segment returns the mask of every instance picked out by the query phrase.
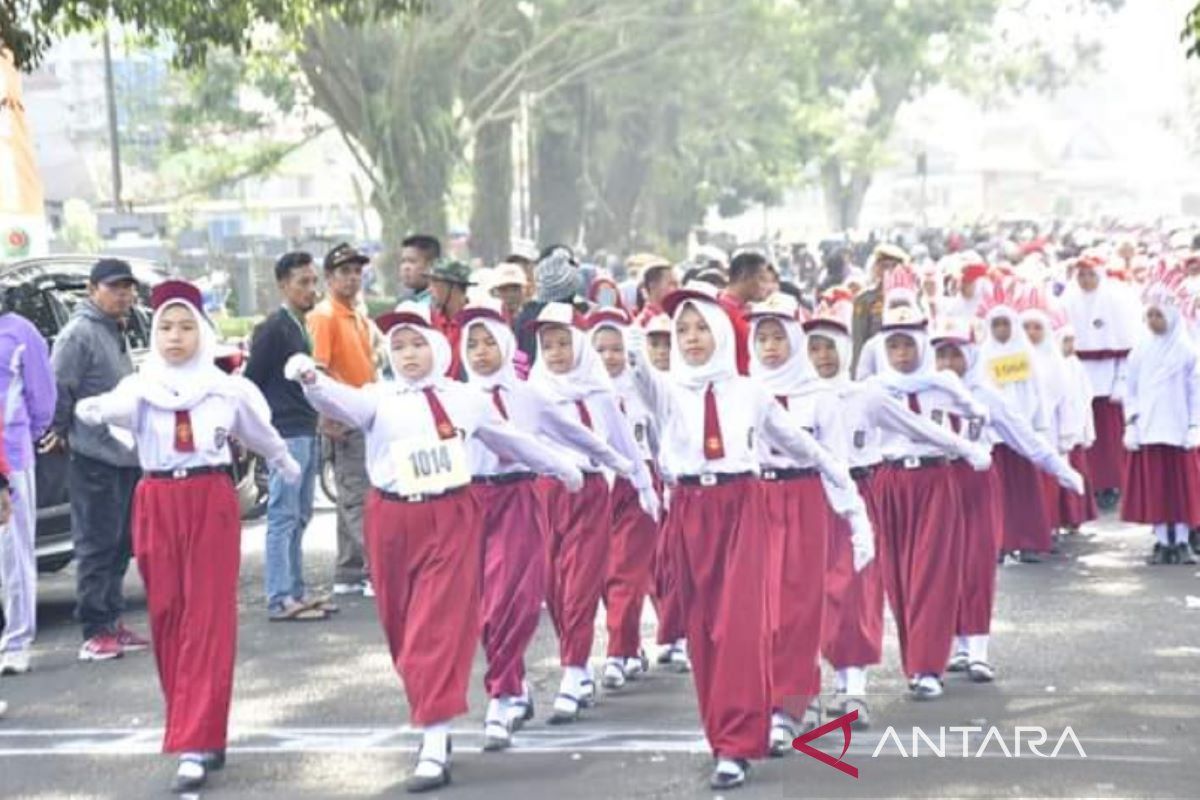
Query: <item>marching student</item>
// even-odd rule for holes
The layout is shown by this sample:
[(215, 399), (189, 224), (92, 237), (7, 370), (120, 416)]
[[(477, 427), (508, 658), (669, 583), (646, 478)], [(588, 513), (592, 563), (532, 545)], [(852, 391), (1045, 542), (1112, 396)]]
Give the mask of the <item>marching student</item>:
[[(769, 534), (770, 606), (773, 638), (772, 655), (773, 710), (769, 744), (773, 757), (789, 753), (794, 737), (820, 725), (820, 655), (826, 567), (826, 545), (835, 514), (850, 519), (855, 571), (861, 571), (874, 556), (874, 534), (857, 490), (826, 489), (813, 459), (799, 459), (773, 450), (760, 441), (761, 474)], [(799, 304), (789, 296), (776, 293), (763, 303), (750, 305), (748, 317), (751, 324), (750, 376), (766, 389), (787, 414), (824, 446), (839, 450), (846, 437), (840, 421), (841, 409), (835, 390), (818, 379), (805, 350), (805, 335), (798, 320)]]
[(365, 432), (370, 490), (365, 515), (365, 539), (373, 570), (377, 608), (395, 666), (406, 688), (412, 723), (424, 730), (416, 765), (406, 782), (407, 792), (425, 792), (450, 783), (450, 719), (466, 712), (471, 663), (479, 638), (482, 551), (479, 505), (469, 489), (471, 476), (465, 442), (474, 437), (501, 457), (559, 477), (570, 491), (579, 491), (583, 478), (571, 463), (506, 422), (482, 392), (444, 377), (452, 358), (447, 338), (431, 326), (427, 307), (408, 301), (376, 321), (388, 340), (395, 380), (353, 388), (317, 372), (311, 359), (301, 353), (290, 358), (284, 373), (304, 386), (306, 396), (318, 411)]
[[(554, 481), (543, 482), (549, 526), (547, 541), (547, 604), (559, 641), (563, 676), (548, 724), (563, 724), (579, 719), (580, 709), (595, 702), (595, 686), (588, 665), (594, 638), (594, 620), (604, 588), (611, 536), (612, 500), (607, 477), (589, 457), (575, 454), (575, 464), (584, 474), (584, 490), (571, 497)], [(652, 480), (640, 454), (629, 421), (622, 415), (612, 382), (584, 333), (576, 326), (575, 311), (568, 303), (547, 303), (530, 326), (536, 329), (538, 355), (528, 381), (635, 465), (630, 480), (641, 510), (657, 522), (660, 508)]]
[[(819, 379), (836, 393), (837, 410), (843, 421), (843, 440), (834, 450), (845, 454), (874, 531), (875, 552), (882, 553), (881, 524), (883, 513), (878, 486), (883, 455), (881, 445), (884, 430), (926, 443), (946, 453), (963, 458), (975, 469), (987, 469), (990, 461), (985, 451), (911, 410), (873, 382), (860, 383), (849, 380), (852, 304), (846, 297), (819, 306), (815, 315), (802, 325), (807, 337), (807, 354)], [(879, 558), (856, 570), (856, 555), (849, 532), (849, 523), (836, 518), (828, 539), (822, 653), (835, 671), (835, 714), (858, 710), (855, 730), (870, 727), (869, 706), (865, 698), (869, 667), (881, 662), (883, 627), (883, 573)], [(949, 383), (943, 389), (952, 393), (958, 389)], [(969, 402), (964, 391), (960, 402)]]
[(1091, 483), (1088, 452), (1095, 440), (1095, 431), (1090, 394), (1087, 374), (1082, 363), (1075, 353), (1075, 331), (1063, 311), (1054, 316), (1054, 336), (1063, 358), (1067, 385), (1073, 389), (1068, 394), (1068, 402), (1074, 406), (1074, 412), (1068, 417), (1075, 422), (1074, 426), (1064, 428), (1061, 433), (1060, 449), (1068, 453), (1068, 460), (1072, 467), (1084, 477), (1085, 491), (1082, 496), (1063, 490), (1055, 483), (1046, 478), (1048, 496), (1047, 507), (1052, 519), (1068, 534), (1078, 533), (1082, 524), (1098, 519), (1098, 513), (1094, 489)]
[[(882, 440), (883, 466), (874, 486), (880, 492), (881, 531), (885, 587), (897, 625), (902, 666), (915, 700), (932, 700), (944, 694), (941, 675), (946, 665), (954, 635), (961, 576), (961, 554), (966, 535), (954, 464), (936, 448), (902, 434), (884, 431)], [(906, 403), (911, 411), (949, 429), (951, 413), (969, 420), (986, 418), (986, 411), (968, 395), (958, 378), (928, 367), (927, 320), (920, 311), (907, 306), (886, 310), (882, 326), (887, 362), (872, 381)]]
[(1116, 282), (1106, 277), (1102, 259), (1086, 255), (1074, 264), (1074, 279), (1063, 292), (1063, 304), (1076, 334), (1076, 355), (1082, 361), (1089, 380), (1084, 392), (1090, 394), (1096, 439), (1087, 454), (1092, 488), (1099, 493), (1106, 509), (1115, 506), (1118, 492), (1124, 478), (1126, 453), (1122, 446), (1126, 361), (1135, 342), (1140, 310), (1137, 305)]
[[(535, 482), (537, 473), (524, 463), (502, 458), (475, 439), (467, 442), (474, 493), (482, 514), (484, 560), (482, 638), (488, 666), (483, 683), (490, 699), (485, 718), (485, 751), (505, 749), (511, 744), (511, 734), (534, 716), (534, 706), (525, 677), (524, 655), (536, 631), (545, 590), (545, 547), (547, 522)], [(461, 356), (470, 388), (478, 390), (500, 415), (520, 429), (556, 446), (571, 448), (625, 475), (633, 470), (633, 463), (619, 455), (574, 417), (563, 412), (551, 399), (517, 377), (513, 362), (519, 352), (516, 340), (501, 311), (487, 307), (469, 307), (458, 315)]]
[(717, 762), (709, 783), (716, 791), (743, 785), (749, 760), (767, 755), (771, 704), (768, 535), (758, 453), (758, 438), (796, 458), (812, 459), (837, 488), (851, 492), (852, 483), (845, 465), (819, 445), (756, 381), (738, 375), (734, 326), (713, 292), (699, 283), (668, 296), (663, 303), (674, 324), (670, 374), (665, 376), (636, 359), (634, 377), (639, 391), (662, 425), (661, 464), (673, 479), (670, 522), (664, 530), (665, 547), (684, 611), (694, 680), (706, 736)]
[[(640, 625), (642, 608), (653, 581), (654, 558), (659, 536), (659, 522), (645, 513), (639, 505), (637, 491), (627, 478), (618, 477), (612, 488), (612, 529), (607, 576), (603, 595), (608, 633), (608, 655), (602, 680), (605, 689), (621, 689), (628, 680), (635, 680), (648, 669), (648, 661), (641, 646)], [(640, 339), (632, 330), (633, 321), (623, 310), (602, 309), (589, 316), (585, 322), (593, 344), (617, 394), (620, 410), (631, 425), (639, 455), (653, 478), (656, 492), (661, 495), (661, 486), (654, 464), (659, 435), (656, 420), (637, 392), (629, 365), (629, 353)]]
[[(654, 589), (652, 596), (658, 617), (658, 627), (656, 641), (660, 648), (656, 663), (680, 674), (689, 672), (691, 667), (687, 652), (683, 611), (679, 604), (677, 587), (663, 547), (665, 537), (659, 535), (653, 563)], [(663, 373), (670, 371), (672, 324), (669, 314), (659, 313), (649, 318), (644, 324), (644, 342), (634, 350), (643, 352), (651, 367)], [(669, 476), (663, 472), (660, 461), (658, 477), (665, 493), (665, 484), (670, 483)], [(659, 524), (660, 532), (669, 522), (669, 510)], [(632, 332), (639, 342), (642, 338), (635, 327)]]
[(1121, 520), (1153, 525), (1156, 540), (1149, 564), (1177, 563), (1196, 564), (1196, 558), (1189, 544), (1189, 529), (1200, 526), (1200, 440), (1200, 374), (1197, 370), (1197, 351), (1189, 335), (1182, 310), (1194, 307), (1181, 286), (1183, 272), (1155, 268), (1143, 297), (1148, 334), (1134, 347), (1128, 362), (1124, 444), (1130, 454), (1122, 487)]
[(300, 468), (271, 424), (269, 408), (260, 391), (246, 379), (228, 375), (214, 365), (216, 334), (204, 314), (200, 289), (184, 281), (168, 281), (154, 287), (150, 353), (139, 372), (122, 380), (111, 392), (80, 400), (74, 414), (87, 425), (114, 425), (133, 432), (143, 476), (136, 489), (133, 508), (133, 549), (145, 587), (155, 655), (167, 708), (163, 752), (181, 754), (172, 790), (190, 793), (205, 784), (208, 772), (224, 767), (237, 635), (237, 600), (241, 527), (238, 502), (230, 476), (230, 435), (264, 456), (292, 484), (299, 480)]
[[(972, 682), (983, 683), (994, 681), (995, 670), (988, 660), (989, 635), (994, 603), (997, 560), (1007, 516), (1014, 513), (1014, 508), (1028, 498), (1006, 496), (998, 465), (979, 473), (958, 466), (958, 480), (967, 528), (961, 565), (962, 585), (957, 610), (954, 653), (947, 669), (952, 672), (965, 672)], [(1048, 442), (1036, 433), (1019, 409), (1002, 396), (978, 373), (978, 352), (969, 323), (962, 319), (945, 318), (936, 326), (931, 343), (936, 352), (938, 369), (951, 372), (962, 379), (975, 398), (987, 409), (987, 424), (982, 426), (978, 420), (965, 423), (954, 415), (950, 417), (951, 426), (986, 448), (1002, 443), (1049, 474), (1066, 490), (1080, 495), (1084, 490), (1083, 479)]]
[[(8, 527), (12, 520), (13, 506), (11, 497), (9, 480), (10, 470), (4, 446), (6, 442), (3, 420), (0, 416), (0, 536), (7, 536), (12, 534)], [(6, 701), (0, 700), (0, 719), (5, 715), (8, 705)]]
[[(1043, 377), (1038, 371), (1034, 354), (1015, 308), (1015, 284), (997, 286), (994, 295), (978, 307), (978, 313), (984, 321), (985, 334), (978, 355), (982, 380), (1001, 395), (1014, 409), (1030, 422), (1040, 437), (1053, 437), (1049, 421), (1053, 409), (1048, 406), (1043, 390)], [(1033, 464), (1003, 441), (998, 441), (992, 450), (1002, 489), (1002, 503), (1006, 511), (1003, 521), (1002, 553), (1018, 556), (1022, 563), (1039, 563), (1041, 555), (1053, 550), (1051, 522), (1046, 511), (1042, 482)]]

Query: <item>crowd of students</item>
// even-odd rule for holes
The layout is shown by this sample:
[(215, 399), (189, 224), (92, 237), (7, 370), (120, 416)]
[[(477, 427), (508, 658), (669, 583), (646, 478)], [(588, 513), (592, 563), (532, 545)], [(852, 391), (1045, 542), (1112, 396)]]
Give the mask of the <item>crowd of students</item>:
[[(526, 274), (541, 296), (528, 303), (465, 293), (474, 277), (455, 264), (438, 264), (433, 275), (463, 290), (450, 317), (445, 287), (374, 320), (389, 378), (362, 382), (340, 379), (293, 319), (279, 318), (293, 345), (261, 371), (293, 385), (316, 414), (362, 436), (366, 481), (362, 548), (383, 629), (422, 743), (407, 789), (427, 792), (451, 781), (450, 721), (466, 713), (471, 664), (481, 642), (486, 659), (484, 750), (504, 750), (536, 713), (523, 661), (545, 603), (559, 643), (560, 684), (545, 722), (581, 725), (603, 689), (618, 692), (650, 667), (640, 634), (643, 605), (655, 606), (659, 664), (690, 673), (714, 763), (710, 784), (719, 791), (744, 784), (750, 760), (787, 753), (794, 738), (822, 722), (822, 659), (833, 669), (833, 712), (857, 712), (856, 728), (871, 725), (867, 672), (881, 662), (885, 597), (896, 623), (901, 665), (915, 701), (939, 699), (947, 670), (984, 684), (997, 677), (988, 652), (998, 562), (1039, 560), (1097, 514), (1095, 496), (1120, 497), (1122, 519), (1154, 526), (1153, 563), (1195, 563), (1188, 532), (1200, 525), (1200, 399), (1197, 395), (1193, 261), (1166, 251), (1124, 265), (1101, 249), (1064, 260), (1029, 255), (1016, 264), (964, 251), (924, 264), (889, 244), (872, 256), (873, 278), (804, 298), (781, 290), (765, 256), (747, 251), (725, 264), (685, 273), (661, 259), (642, 258), (636, 296), (588, 294), (569, 248), (549, 248)], [(302, 480), (294, 449), (271, 424), (271, 409), (255, 384), (212, 367), (212, 331), (192, 285), (173, 281), (155, 288), (151, 361), (110, 392), (78, 402), (78, 419), (132, 430), (143, 474), (133, 504), (134, 551), (146, 586), (154, 648), (167, 704), (166, 751), (181, 754), (175, 788), (192, 791), (223, 765), (235, 650), (239, 530), (232, 487), (223, 473), (231, 434), (268, 457), (281, 487)], [(283, 582), (268, 583), (279, 614), (321, 607)], [(592, 674), (595, 620), (604, 605), (608, 648), (599, 675)]]

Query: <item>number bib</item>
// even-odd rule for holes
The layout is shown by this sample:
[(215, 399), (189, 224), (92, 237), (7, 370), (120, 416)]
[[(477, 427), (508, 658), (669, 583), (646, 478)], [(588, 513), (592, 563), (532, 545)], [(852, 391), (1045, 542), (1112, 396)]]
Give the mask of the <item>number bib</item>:
[(443, 440), (434, 436), (403, 439), (393, 443), (390, 448), (398, 494), (406, 496), (415, 495), (435, 495), (469, 484), (471, 480), (466, 451), (462, 439), (458, 437)]
[(999, 357), (991, 360), (988, 365), (992, 373), (993, 378), (997, 384), (1001, 385), (1028, 380), (1031, 374), (1031, 367), (1028, 355), (1024, 353), (1018, 353), (1009, 356)]

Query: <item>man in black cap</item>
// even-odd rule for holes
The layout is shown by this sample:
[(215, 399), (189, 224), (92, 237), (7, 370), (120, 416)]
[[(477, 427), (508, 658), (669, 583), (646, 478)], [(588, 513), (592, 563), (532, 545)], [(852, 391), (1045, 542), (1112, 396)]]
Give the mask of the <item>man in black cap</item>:
[(51, 357), (58, 393), (52, 432), (41, 443), (44, 451), (69, 447), (68, 483), (77, 574), (77, 617), (82, 624), (84, 642), (77, 657), (85, 661), (109, 660), (148, 646), (148, 641), (125, 627), (120, 618), (124, 608), (122, 584), (131, 554), (130, 513), (135, 486), (140, 476), (133, 437), (116, 433), (107, 425), (87, 425), (73, 415), (78, 401), (110, 391), (134, 369), (125, 335), (126, 321), (136, 300), (136, 282), (129, 264), (119, 259), (102, 259), (93, 265), (88, 284), (88, 297), (78, 304), (71, 319), (55, 340)]

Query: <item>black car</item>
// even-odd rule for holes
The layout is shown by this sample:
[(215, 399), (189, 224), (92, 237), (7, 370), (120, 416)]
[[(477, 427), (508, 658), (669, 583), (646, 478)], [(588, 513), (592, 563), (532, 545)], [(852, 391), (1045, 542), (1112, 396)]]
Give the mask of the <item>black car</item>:
[[(14, 312), (29, 319), (51, 345), (70, 318), (75, 305), (87, 295), (87, 282), (90, 271), (98, 256), (80, 255), (27, 259), (0, 266), (0, 301), (5, 312)], [(39, 572), (59, 571), (69, 563), (73, 555), (65, 453), (38, 455), (36, 464), (37, 510), (36, 549)], [(154, 286), (171, 276), (161, 265), (141, 259), (126, 259), (139, 283), (140, 302), (135, 306), (126, 330), (129, 347), (136, 367), (149, 349), (151, 318), (148, 295)], [(239, 498), (244, 516), (253, 516), (265, 506), (265, 475), (242, 455), (238, 460)]]

